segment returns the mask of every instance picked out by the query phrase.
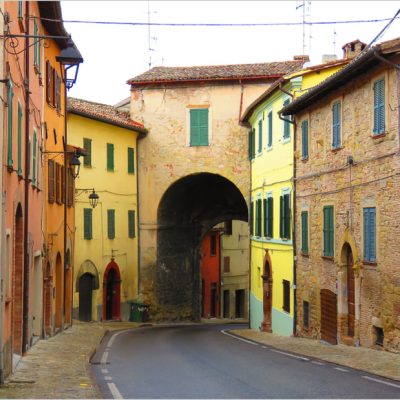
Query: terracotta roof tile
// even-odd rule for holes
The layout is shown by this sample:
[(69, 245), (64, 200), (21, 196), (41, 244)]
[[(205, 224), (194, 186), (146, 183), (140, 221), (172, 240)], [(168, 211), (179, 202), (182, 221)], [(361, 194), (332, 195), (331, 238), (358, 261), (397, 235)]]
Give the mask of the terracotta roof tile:
[(206, 66), (180, 67), (155, 67), (148, 71), (129, 80), (127, 83), (132, 84), (180, 81), (224, 80), (228, 79), (263, 78), (269, 77), (274, 78), (290, 73), (302, 68), (304, 60), (296, 60), (292, 61), (287, 61), (263, 63), (226, 65)]
[(116, 107), (99, 103), (92, 102), (85, 100), (73, 98), (69, 97), (68, 100), (68, 112), (74, 113), (113, 124), (125, 128), (137, 131), (142, 133), (147, 132), (142, 124), (129, 118), (129, 113), (118, 110)]

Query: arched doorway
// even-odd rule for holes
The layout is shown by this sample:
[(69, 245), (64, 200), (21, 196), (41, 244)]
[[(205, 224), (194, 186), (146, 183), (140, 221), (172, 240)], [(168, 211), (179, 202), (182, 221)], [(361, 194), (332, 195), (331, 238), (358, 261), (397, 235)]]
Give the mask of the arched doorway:
[(65, 282), (65, 286), (64, 284), (65, 292), (64, 296), (65, 306), (65, 321), (66, 325), (71, 323), (72, 300), (72, 267), (71, 262), (70, 249), (68, 249), (66, 253), (66, 261)]
[(15, 216), (15, 224), (14, 247), (13, 262), (14, 266), (13, 271), (14, 271), (13, 282), (13, 310), (12, 314), (13, 318), (12, 328), (13, 344), (13, 352), (18, 355), (22, 355), (22, 336), (25, 326), (24, 327), (23, 308), (23, 259), (24, 255), (23, 242), (23, 216), (21, 204), (18, 204)]
[(56, 259), (55, 270), (55, 324), (56, 330), (61, 329), (62, 325), (62, 318), (63, 312), (62, 308), (63, 292), (63, 274), (62, 261), (60, 253), (57, 253)]
[(354, 337), (355, 327), (355, 288), (354, 263), (352, 249), (348, 243), (346, 243), (343, 248), (346, 258), (346, 264), (347, 286), (347, 335), (350, 337)]
[(44, 327), (45, 335), (52, 335), (52, 287), (53, 283), (52, 279), (50, 262), (47, 262), (45, 272), (43, 285), (44, 287)]
[(201, 301), (202, 297), (200, 265), (201, 255), (201, 242), (205, 233), (218, 223), (231, 220), (248, 221), (248, 210), (246, 202), (241, 192), (232, 182), (218, 174), (206, 173), (200, 173), (187, 176), (176, 181), (166, 190), (159, 204), (157, 218), (157, 261), (153, 274), (149, 274), (141, 280), (142, 287), (153, 284), (155, 288), (151, 302), (155, 303), (153, 309), (159, 313), (153, 316), (157, 319), (199, 320), (201, 315)]
[(272, 293), (273, 295), (272, 288), (273, 288), (272, 281), (272, 270), (269, 258), (265, 260), (264, 273), (262, 277), (263, 283), (263, 310), (264, 318), (262, 324), (262, 331), (268, 332), (272, 332)]
[(119, 268), (117, 264), (112, 260), (108, 265), (105, 272), (104, 276), (103, 285), (103, 320), (120, 320), (120, 289), (121, 281)]
[(79, 321), (92, 321), (92, 295), (94, 276), (89, 273), (85, 273), (80, 276), (78, 289), (79, 293)]

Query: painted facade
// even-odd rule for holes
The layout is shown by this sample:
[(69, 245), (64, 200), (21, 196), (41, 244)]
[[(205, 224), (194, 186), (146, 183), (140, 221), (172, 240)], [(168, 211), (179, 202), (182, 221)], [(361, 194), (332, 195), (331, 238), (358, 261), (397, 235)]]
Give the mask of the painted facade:
[[(138, 299), (138, 233), (137, 220), (138, 216), (137, 195), (137, 144), (139, 137), (144, 136), (145, 131), (142, 125), (131, 120), (126, 113), (120, 112), (111, 106), (69, 98), (68, 129), (70, 142), (84, 149), (86, 153), (79, 176), (75, 183), (75, 204), (76, 246), (74, 255), (73, 308), (74, 317), (83, 320), (129, 320), (130, 302)], [(93, 209), (89, 203), (88, 196), (94, 190), (99, 196), (98, 205)]]
[(400, 194), (399, 125), (399, 75), (398, 71), (400, 38), (367, 49), (346, 67), (283, 109), (282, 114), (294, 116), (296, 123), (296, 227), (298, 330), (300, 335), (325, 340), (334, 344), (339, 343), (381, 348), (398, 352), (400, 348), (400, 301), (398, 260), (399, 256), (399, 214), (398, 199)]
[(347, 64), (349, 60), (345, 59), (306, 68), (288, 75), (276, 82), (246, 110), (241, 122), (250, 126), (249, 141), (249, 155), (251, 162), (251, 181), (250, 230), (251, 240), (250, 325), (252, 329), (258, 329), (288, 336), (294, 333), (294, 321), (296, 310), (293, 241), (293, 212), (294, 206), (293, 183), (293, 153), (294, 149), (293, 136), (293, 124), (280, 118), (279, 111), (284, 105), (290, 103), (292, 99), (301, 96), (309, 89)]
[(238, 121), (242, 110), (280, 76), (299, 69), (303, 63), (302, 59), (289, 62), (224, 66), (200, 67), (157, 67), (128, 81), (131, 86), (131, 117), (142, 122), (149, 130), (149, 134), (139, 145), (139, 161), (140, 250), (140, 294), (143, 300), (150, 305), (150, 316), (155, 319), (187, 319), (198, 320), (201, 314), (200, 255), (201, 237), (217, 223), (234, 219), (248, 221), (249, 166), (246, 153), (247, 145), (246, 129), (239, 126)]

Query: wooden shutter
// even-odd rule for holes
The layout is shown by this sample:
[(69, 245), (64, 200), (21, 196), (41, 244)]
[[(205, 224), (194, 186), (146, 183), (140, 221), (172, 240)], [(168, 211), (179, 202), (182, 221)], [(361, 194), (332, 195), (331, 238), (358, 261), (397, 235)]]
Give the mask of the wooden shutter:
[(280, 196), (280, 238), (283, 238), (284, 236), (284, 200), (283, 196)]
[[(287, 121), (283, 121), (284, 127), (283, 137), (284, 139), (288, 139), (290, 136), (290, 123)], [(285, 107), (290, 104), (290, 99), (286, 99), (283, 103), (283, 107)], [(289, 116), (285, 116), (285, 119), (289, 119), (290, 118)]]
[(248, 135), (248, 154), (249, 160), (252, 160), (252, 139), (253, 133), (252, 135), (253, 129), (250, 129)]
[(8, 109), (7, 114), (8, 139), (7, 154), (7, 166), (12, 168), (13, 164), (13, 156), (12, 152), (13, 148), (12, 144), (13, 130), (13, 95), (14, 97), (13, 90), (13, 86), (11, 80), (9, 80), (8, 93), (8, 98), (7, 105)]
[(128, 237), (130, 238), (134, 238), (135, 236), (135, 211), (133, 210), (128, 210)]
[(333, 207), (331, 206), (325, 206), (323, 210), (324, 216), (324, 225), (323, 229), (324, 237), (324, 256), (333, 256), (334, 254), (334, 230), (333, 211)]
[(364, 260), (372, 262), (376, 261), (376, 208), (364, 208)]
[(48, 199), (49, 203), (53, 203), (55, 199), (54, 198), (55, 178), (55, 174), (54, 161), (52, 160), (48, 160)]
[(23, 117), (22, 107), (20, 103), (18, 101), (18, 167), (17, 172), (19, 176), (22, 176), (22, 115)]
[(83, 147), (85, 151), (86, 155), (83, 158), (83, 162), (84, 166), (89, 167), (91, 166), (91, 144), (92, 140), (87, 138), (83, 138)]
[(36, 131), (34, 131), (33, 136), (32, 155), (32, 181), (33, 185), (36, 185), (36, 173), (37, 165), (36, 161), (37, 157), (37, 138)]
[(92, 239), (92, 209), (90, 208), (84, 208), (84, 239), (85, 239), (89, 240)]
[[(60, 170), (60, 177), (61, 195), (61, 203), (65, 204), (65, 192), (66, 188), (65, 183), (64, 169), (65, 169), (63, 165), (61, 165)], [(68, 198), (67, 200), (67, 205), (68, 203)], [(68, 180), (68, 177), (67, 178)]]
[(110, 171), (114, 171), (114, 145), (110, 143), (107, 143), (107, 170)]
[(72, 167), (69, 167), (67, 171), (67, 206), (73, 206), (74, 198), (74, 171)]
[(341, 114), (341, 104), (340, 102), (336, 102), (332, 107), (332, 136), (333, 134), (332, 141), (332, 148), (336, 148), (340, 147), (341, 143), (341, 139), (340, 135), (341, 133), (340, 118)]
[(374, 134), (379, 134), (384, 132), (385, 128), (385, 82), (384, 78), (374, 82), (374, 128), (373, 130)]
[(282, 197), (284, 197), (284, 238), (290, 239), (291, 236), (290, 231), (290, 219), (291, 215), (290, 208), (290, 194), (286, 194)]
[(129, 174), (133, 174), (134, 172), (134, 149), (129, 147), (128, 148), (128, 155), (127, 153), (128, 159), (128, 172)]
[(204, 146), (208, 145), (208, 116), (209, 110), (205, 108), (206, 109), (194, 109), (190, 110), (190, 146)]
[(304, 158), (304, 159), (308, 158), (308, 121), (306, 120), (302, 122), (302, 158)]
[(52, 77), (51, 79), (52, 71), (51, 65), (49, 60), (47, 60), (46, 63), (46, 100), (48, 104), (51, 104), (51, 94), (52, 90), (51, 85)]
[(261, 217), (262, 205), (262, 201), (261, 199), (257, 199), (256, 204), (256, 236), (257, 236), (261, 237), (262, 233), (261, 230), (262, 224), (261, 226), (262, 215)]
[(225, 256), (223, 259), (223, 272), (225, 273), (229, 273), (230, 271), (230, 258), (229, 256)]
[(263, 136), (262, 127), (262, 120), (260, 119), (258, 123), (258, 152), (261, 153), (262, 151), (262, 134)]
[(111, 209), (110, 209), (108, 210), (107, 211), (108, 232), (108, 238), (110, 239), (114, 239), (115, 237), (115, 210)]
[(254, 202), (251, 202), (250, 205), (249, 221), (250, 229), (250, 235), (254, 235)]
[(61, 173), (61, 168), (60, 164), (56, 163), (55, 164), (56, 168), (55, 169), (55, 177), (56, 195), (56, 202), (59, 204), (61, 204), (61, 181), (60, 177)]
[(268, 230), (267, 223), (268, 225), (267, 218), (267, 199), (263, 199), (263, 236), (266, 237), (268, 236)]
[(51, 77), (52, 82), (51, 85), (52, 90), (51, 97), (51, 105), (54, 107), (56, 107), (56, 70), (53, 68), (50, 69), (52, 70)]
[(271, 110), (268, 114), (268, 141), (267, 145), (268, 147), (272, 147), (273, 135), (273, 131), (272, 133), (273, 128), (272, 113), (272, 111)]
[(301, 214), (301, 224), (302, 240), (302, 244), (301, 249), (303, 253), (308, 254), (308, 212), (306, 211), (302, 211)]

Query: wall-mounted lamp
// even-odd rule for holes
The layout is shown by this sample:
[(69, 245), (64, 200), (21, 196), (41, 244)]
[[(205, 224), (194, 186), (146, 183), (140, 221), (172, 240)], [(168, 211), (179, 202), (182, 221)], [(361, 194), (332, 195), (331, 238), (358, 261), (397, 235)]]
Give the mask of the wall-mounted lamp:
[(99, 199), (99, 195), (96, 193), (94, 188), (78, 188), (80, 189), (75, 189), (75, 192), (80, 192), (78, 191), (84, 192), (91, 191), (91, 192), (88, 197), (89, 199), (89, 203), (93, 209), (94, 208), (97, 206)]
[(62, 50), (58, 56), (56, 56), (56, 60), (65, 68), (61, 68), (62, 77), (67, 89), (70, 89), (76, 83), (79, 66), (83, 61), (83, 59), (79, 51), (76, 47), (71, 38), (67, 39), (67, 47)]

